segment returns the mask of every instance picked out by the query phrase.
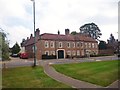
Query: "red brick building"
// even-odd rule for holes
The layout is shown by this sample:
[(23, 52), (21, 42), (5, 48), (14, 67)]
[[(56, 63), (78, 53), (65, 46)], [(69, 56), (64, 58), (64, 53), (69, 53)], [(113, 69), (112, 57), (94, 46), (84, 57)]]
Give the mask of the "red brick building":
[[(84, 56), (88, 54), (98, 54), (98, 44), (96, 40), (86, 35), (80, 34), (73, 35), (69, 34), (69, 29), (65, 29), (65, 35), (63, 35), (58, 32), (58, 34), (54, 34), (46, 33), (40, 35), (40, 32), (37, 28), (36, 33), (36, 48), (37, 46), (36, 55), (37, 59), (39, 60), (43, 58), (43, 55), (50, 56), (54, 56), (58, 59), (61, 58), (76, 57), (80, 57)], [(31, 34), (30, 39), (28, 39), (23, 42), (22, 43), (23, 46), (25, 46), (25, 51), (29, 53), (30, 57), (33, 57), (33, 48), (34, 42), (34, 38)]]

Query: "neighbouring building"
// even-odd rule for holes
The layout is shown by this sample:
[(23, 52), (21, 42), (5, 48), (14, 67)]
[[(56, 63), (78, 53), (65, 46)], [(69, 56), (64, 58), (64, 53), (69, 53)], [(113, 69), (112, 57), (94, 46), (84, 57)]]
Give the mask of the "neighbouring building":
[[(35, 32), (36, 38), (36, 56), (38, 60), (42, 59), (46, 56), (52, 56), (50, 57), (55, 56), (53, 57), (58, 59), (62, 58), (77, 57), (87, 56), (85, 55), (92, 54), (98, 54), (98, 42), (94, 39), (86, 35), (81, 34), (71, 35), (69, 29), (65, 29), (65, 35), (60, 34), (60, 31), (58, 31), (58, 34), (52, 34), (48, 33), (40, 34), (40, 30), (38, 29), (37, 28)], [(21, 44), (22, 47), (25, 47), (25, 51), (29, 54), (29, 57), (33, 58), (33, 54), (34, 38), (32, 34), (31, 34), (30, 38), (24, 39)]]
[(118, 50), (118, 48), (119, 44), (117, 43), (119, 43), (117, 38), (116, 40), (112, 34), (110, 34), (110, 38), (107, 40), (106, 47), (105, 49), (100, 49), (99, 52), (100, 55), (112, 55), (117, 54)]

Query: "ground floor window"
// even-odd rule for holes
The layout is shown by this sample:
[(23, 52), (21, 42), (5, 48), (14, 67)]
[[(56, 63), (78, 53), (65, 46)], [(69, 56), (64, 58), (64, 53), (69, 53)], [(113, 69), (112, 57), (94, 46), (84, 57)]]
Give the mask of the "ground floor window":
[(50, 51), (50, 55), (55, 55), (55, 51)]
[(84, 56), (84, 50), (82, 50), (81, 53), (82, 56)]
[(80, 51), (78, 49), (77, 51), (77, 56), (79, 56), (80, 55)]
[(49, 51), (45, 51), (45, 55), (49, 55)]
[(76, 54), (76, 52), (74, 51), (72, 51), (72, 55), (75, 56)]
[(67, 55), (71, 56), (71, 51), (67, 51)]

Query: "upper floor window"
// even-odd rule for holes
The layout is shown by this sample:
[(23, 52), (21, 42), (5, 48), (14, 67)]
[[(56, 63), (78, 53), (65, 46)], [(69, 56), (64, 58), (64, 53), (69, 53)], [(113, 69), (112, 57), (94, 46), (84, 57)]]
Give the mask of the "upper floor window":
[(98, 44), (96, 42), (96, 48), (98, 48)]
[(75, 48), (75, 42), (73, 42), (73, 48)]
[(70, 48), (70, 42), (68, 42), (67, 45), (68, 48)]
[(52, 40), (50, 43), (50, 47), (53, 48), (54, 48), (54, 42)]
[(89, 43), (89, 48), (91, 48), (91, 43)]
[(62, 48), (62, 42), (59, 42), (59, 48)]
[(83, 42), (81, 42), (81, 46), (83, 49), (84, 44), (83, 46)]
[(85, 48), (87, 48), (87, 43), (85, 43)]
[(79, 42), (77, 42), (77, 46), (79, 49), (80, 44), (79, 46)]
[(92, 48), (94, 48), (94, 43), (92, 43)]
[(45, 48), (48, 48), (49, 46), (49, 42), (47, 41), (45, 41)]

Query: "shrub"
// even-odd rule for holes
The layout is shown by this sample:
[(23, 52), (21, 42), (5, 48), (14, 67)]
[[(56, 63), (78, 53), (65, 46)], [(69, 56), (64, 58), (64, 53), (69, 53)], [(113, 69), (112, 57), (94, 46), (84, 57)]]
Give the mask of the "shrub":
[(56, 55), (48, 55), (44, 54), (43, 56), (42, 54), (42, 59), (56, 59)]

